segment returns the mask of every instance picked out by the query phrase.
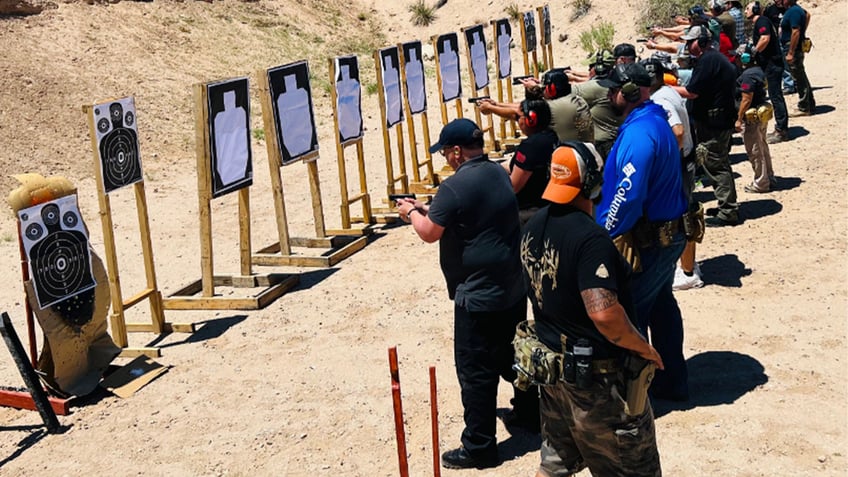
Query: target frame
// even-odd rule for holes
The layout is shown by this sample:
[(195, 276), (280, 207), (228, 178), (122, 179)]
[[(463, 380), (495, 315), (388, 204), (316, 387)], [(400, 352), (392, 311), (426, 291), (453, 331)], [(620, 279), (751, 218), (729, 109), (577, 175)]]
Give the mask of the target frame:
[(139, 182), (143, 180), (143, 171), (138, 138), (136, 109), (133, 97), (126, 97), (93, 105), (92, 112), (95, 129), (96, 151), (103, 190), (107, 194), (119, 189)]
[(249, 81), (247, 77), (242, 77), (206, 84), (208, 116), (210, 167), (212, 191), (212, 197), (216, 198), (252, 185), (253, 175), (250, 133)]
[[(302, 158), (318, 151), (319, 146), (315, 124), (313, 101), (310, 82), (309, 68), (307, 60), (303, 60), (268, 69), (266, 72), (271, 99), (275, 130), (281, 154), (281, 165), (285, 166), (296, 162)], [(283, 116), (278, 107), (284, 95), (289, 93), (285, 78), (294, 76), (297, 90), (305, 90), (308, 107), (308, 120), (312, 131), (306, 135), (300, 135), (292, 137), (296, 133), (284, 123)], [(294, 153), (288, 148), (286, 140), (287, 135), (291, 141), (296, 142), (299, 149), (295, 148)], [(308, 145), (305, 150), (301, 144), (308, 140)], [(307, 119), (301, 119), (302, 115), (298, 115), (299, 122)], [(288, 129), (288, 133), (283, 129)]]

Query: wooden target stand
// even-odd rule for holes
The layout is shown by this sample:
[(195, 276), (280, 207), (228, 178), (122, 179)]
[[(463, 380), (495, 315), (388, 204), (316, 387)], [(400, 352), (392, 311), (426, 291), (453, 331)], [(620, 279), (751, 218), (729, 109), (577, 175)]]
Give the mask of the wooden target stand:
[[(441, 75), (441, 71), (438, 50), (438, 42), (440, 35), (431, 36), (431, 42), (435, 53), (434, 57), (437, 81), (438, 93), (440, 104), (442, 127), (446, 126), (450, 122), (449, 113), (449, 104), (452, 104), (456, 113), (454, 119), (460, 119), (464, 117), (461, 100), (461, 96), (449, 101), (444, 101), (443, 88), (443, 80)], [(440, 182), (441, 181), (455, 173), (448, 165), (444, 165), (437, 173)]]
[[(483, 116), (476, 106), (473, 108), (475, 116), (476, 124), (480, 126), (482, 131), (485, 135), (485, 149), (489, 157), (494, 158), (498, 158), (503, 157), (503, 152), (500, 144), (495, 137), (494, 126), (494, 121), (491, 115), (486, 115), (487, 121), (487, 125), (483, 127)], [(477, 89), (476, 76), (472, 62), (473, 62), (470, 46), (466, 40), (466, 57), (470, 81), (470, 91), (474, 92), (473, 96), (477, 96), (482, 90), (482, 96), (490, 96), (490, 90), (488, 84), (483, 89)], [(476, 28), (477, 26), (467, 27), (461, 29), (464, 37), (466, 32), (469, 28)], [(486, 41), (484, 35), (481, 39), (485, 49)], [(481, 36), (484, 30), (481, 27)]]
[[(382, 71), (382, 62), (379, 49), (373, 53), (376, 68), (377, 86), (381, 116), (381, 121), (387, 177), (387, 195), (399, 193), (409, 193), (409, 182), (406, 170), (403, 125), (403, 120), (390, 127), (386, 125), (388, 113), (386, 106), (386, 97)], [(375, 219), (378, 223), (396, 223), (399, 219), (396, 212), (390, 205), (386, 208), (374, 209)], [(394, 163), (391, 144), (390, 129), (394, 129), (397, 149), (398, 169), (398, 175), (394, 174)], [(402, 97), (402, 85), (398, 82), (398, 94)], [(403, 61), (399, 61), (399, 72)], [(401, 58), (399, 51), (397, 58)]]
[[(307, 168), (312, 200), (312, 206), (316, 237), (312, 238), (304, 237), (291, 237), (289, 233), (281, 174), (282, 155), (275, 128), (273, 109), (273, 99), (270, 90), (268, 72), (260, 69), (257, 73), (259, 84), (268, 158), (279, 242), (263, 248), (252, 255), (252, 263), (256, 265), (279, 266), (331, 267), (360, 250), (367, 244), (367, 237), (335, 236), (327, 236), (324, 218), (317, 161), (319, 156), (318, 150), (301, 157)], [(293, 247), (330, 249), (321, 255), (293, 255)]]
[[(526, 26), (523, 20), (520, 23), (520, 27), (522, 47), (522, 55), (525, 75), (531, 75), (538, 78), (540, 72), (538, 66), (538, 57), (535, 44), (531, 45), (528, 42)], [(532, 15), (532, 10), (526, 14), (528, 15)], [(528, 49), (532, 47), (532, 51)], [(532, 59), (532, 66), (530, 62)]]
[(543, 69), (546, 71), (554, 67), (552, 44), (552, 38), (546, 34), (545, 25), (546, 9), (548, 20), (550, 23), (549, 5), (545, 5), (537, 7), (537, 11), (539, 38), (540, 39), (539, 44), (542, 54), (542, 59)]
[[(94, 162), (95, 181), (97, 185), (99, 208), (105, 248), (105, 260), (108, 274), (111, 297), (111, 308), (110, 321), (114, 343), (122, 349), (120, 357), (135, 357), (143, 355), (153, 358), (161, 356), (160, 348), (152, 347), (128, 348), (128, 332), (148, 332), (160, 335), (173, 332), (193, 333), (195, 329), (194, 324), (172, 323), (165, 321), (162, 295), (157, 284), (153, 254), (145, 189), (143, 180), (132, 185), (134, 192), (140, 235), (140, 241), (146, 277), (146, 287), (124, 301), (119, 271), (110, 199), (105, 189), (98, 151), (99, 146), (96, 131), (93, 105), (84, 105), (82, 108), (88, 119)], [(148, 299), (152, 324), (134, 323), (126, 323), (124, 311)], [(97, 104), (104, 104), (111, 100), (106, 100)]]
[[(416, 115), (420, 118), (420, 123), (423, 139), (425, 160), (419, 160), (418, 151), (418, 143), (416, 135), (415, 115), (411, 110), (408, 91), (405, 87), (402, 99), (406, 116), (407, 127), (410, 146), (410, 153), (412, 169), (412, 180), (409, 184), (409, 192), (416, 194), (434, 194), (439, 182), (434, 170), (432, 155), (429, 151), (431, 144), (428, 117), (426, 107)], [(398, 44), (401, 81), (405, 86), (407, 84), (406, 65), (403, 47)], [(426, 166), (426, 174), (422, 178), (421, 171), (421, 166)]]
[[(338, 110), (337, 102), (338, 95), (335, 87), (331, 87), (330, 91), (334, 112), (334, 129), (336, 141), (337, 158), (341, 200), (340, 208), (341, 222), (341, 229), (327, 229), (326, 233), (331, 235), (366, 236), (373, 233), (373, 226), (375, 219), (372, 213), (370, 198), (367, 186), (367, 179), (364, 158), (364, 150), (361, 136), (343, 142), (339, 131)], [(345, 156), (345, 150), (351, 146), (355, 147), (359, 179), (359, 193), (352, 197), (349, 192)], [(361, 201), (362, 211), (362, 217), (354, 217), (351, 213), (351, 205)], [(334, 58), (329, 58), (329, 74), (332, 84), (337, 74)]]
[[(190, 284), (175, 292), (163, 301), (164, 308), (178, 310), (254, 310), (263, 308), (284, 294), (299, 283), (299, 276), (290, 274), (276, 274), (256, 275), (252, 273), (250, 227), (249, 186), (238, 189), (239, 215), (240, 275), (214, 275), (212, 228), (211, 213), (212, 185), (209, 117), (208, 100), (208, 84), (195, 84), (193, 89), (196, 114), (196, 136), (198, 189), (201, 245), (201, 279)], [(260, 293), (249, 297), (233, 298), (215, 295), (215, 286), (239, 288), (265, 288)]]
[[(498, 117), (499, 126), (497, 130), (499, 134), (499, 140), (505, 149), (517, 146), (520, 142), (521, 133), (517, 126), (515, 120)], [(500, 79), (500, 73), (496, 71), (495, 77), (497, 97), (498, 103), (514, 103), (512, 79), (512, 74)], [(498, 23), (507, 19), (501, 20), (493, 20), (491, 23), (493, 30), (493, 38), (497, 39), (499, 35), (498, 28)], [(494, 48), (495, 56), (495, 64), (500, 66), (500, 48)]]

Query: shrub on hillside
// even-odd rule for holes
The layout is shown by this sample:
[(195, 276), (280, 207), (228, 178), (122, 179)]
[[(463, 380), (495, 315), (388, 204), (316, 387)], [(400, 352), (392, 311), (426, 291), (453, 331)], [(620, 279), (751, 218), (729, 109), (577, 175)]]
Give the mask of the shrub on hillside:
[(592, 5), (591, 0), (574, 0), (573, 3), (574, 10), (571, 15), (570, 20), (572, 22), (580, 18), (588, 13)]
[(412, 24), (418, 26), (426, 26), (431, 24), (435, 18), (435, 8), (427, 5), (424, 0), (418, 0), (407, 8), (412, 14)]
[(644, 8), (638, 21), (637, 28), (640, 30), (647, 25), (666, 26), (670, 26), (674, 24), (673, 18), (677, 15), (686, 15), (689, 8), (697, 3), (690, 0), (646, 0)]
[(615, 30), (614, 25), (610, 22), (603, 22), (593, 27), (588, 31), (585, 31), (580, 34), (580, 45), (589, 55), (600, 49), (612, 49)]
[(515, 22), (523, 21), (523, 15), (518, 5), (513, 2), (505, 7), (504, 10), (507, 15), (509, 19)]

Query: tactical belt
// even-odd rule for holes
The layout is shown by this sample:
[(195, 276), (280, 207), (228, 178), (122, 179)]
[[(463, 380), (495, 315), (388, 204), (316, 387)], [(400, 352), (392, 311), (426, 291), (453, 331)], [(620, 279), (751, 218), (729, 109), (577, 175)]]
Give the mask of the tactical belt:
[(661, 247), (667, 247), (671, 245), (674, 237), (678, 232), (683, 229), (682, 218), (660, 222), (651, 222), (640, 220), (632, 230), (633, 243), (636, 248), (646, 248), (657, 245)]
[(614, 359), (597, 359), (592, 361), (593, 374), (612, 374), (618, 372), (621, 368), (619, 364), (620, 360)]

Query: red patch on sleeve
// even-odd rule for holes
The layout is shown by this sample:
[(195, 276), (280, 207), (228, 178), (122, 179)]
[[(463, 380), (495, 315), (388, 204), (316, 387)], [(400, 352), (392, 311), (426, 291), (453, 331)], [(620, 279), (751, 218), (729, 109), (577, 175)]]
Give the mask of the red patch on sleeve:
[(750, 85), (746, 83), (742, 83), (741, 86), (741, 90), (746, 92), (752, 89)]
[(516, 162), (524, 164), (523, 163), (525, 162), (526, 158), (526, 157), (521, 151), (517, 151), (514, 158)]
[(767, 28), (766, 27), (762, 27), (759, 29), (759, 33), (761, 34), (765, 34), (767, 32)]

